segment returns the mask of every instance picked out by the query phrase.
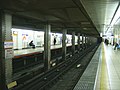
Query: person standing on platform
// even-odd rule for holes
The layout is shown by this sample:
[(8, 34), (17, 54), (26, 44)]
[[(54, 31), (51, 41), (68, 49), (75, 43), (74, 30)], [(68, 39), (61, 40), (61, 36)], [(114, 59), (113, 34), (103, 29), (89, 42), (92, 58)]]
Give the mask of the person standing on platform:
[(116, 41), (114, 49), (115, 51), (118, 46), (118, 43)]
[(105, 44), (108, 45), (109, 44), (109, 40), (107, 39), (105, 39)]
[(31, 48), (35, 48), (35, 46), (33, 42), (33, 39), (29, 44), (31, 46), (33, 47)]
[(54, 46), (56, 43), (56, 38), (54, 36)]

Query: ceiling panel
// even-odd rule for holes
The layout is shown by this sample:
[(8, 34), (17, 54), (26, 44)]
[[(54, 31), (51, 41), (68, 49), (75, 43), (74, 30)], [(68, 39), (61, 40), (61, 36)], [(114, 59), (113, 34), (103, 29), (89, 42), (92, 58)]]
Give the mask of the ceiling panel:
[(71, 21), (75, 21), (73, 22), (77, 21), (75, 22), (80, 21), (88, 21), (86, 18), (78, 8), (70, 8), (66, 10), (68, 11), (67, 12), (69, 16), (70, 19), (71, 17)]
[[(30, 18), (39, 20), (42, 22), (48, 22), (53, 26), (51, 27), (62, 28), (78, 28), (80, 29), (76, 31), (79, 31), (88, 34), (93, 35), (91, 34), (98, 36), (99, 34), (100, 32), (104, 31), (104, 28), (110, 24), (111, 20), (112, 19), (119, 2), (119, 0), (4, 0), (2, 4), (1, 3), (0, 8), (2, 8), (5, 10), (10, 11), (13, 15), (17, 15), (24, 16)], [(16, 20), (18, 19), (14, 20), (14, 24), (18, 21)], [(22, 19), (21, 22), (19, 19), (19, 23), (22, 23)], [(32, 21), (31, 24), (29, 25), (32, 25)], [(25, 23), (27, 23), (26, 21)], [(77, 29), (73, 29), (75, 30)], [(99, 33), (98, 32), (99, 30)]]
[(112, 19), (114, 14), (119, 2), (119, 0), (81, 0), (83, 5), (84, 5), (84, 7), (88, 13), (89, 15), (96, 27), (99, 32), (103, 32), (105, 28), (103, 28), (107, 26), (105, 25), (109, 25), (111, 21), (111, 19)]

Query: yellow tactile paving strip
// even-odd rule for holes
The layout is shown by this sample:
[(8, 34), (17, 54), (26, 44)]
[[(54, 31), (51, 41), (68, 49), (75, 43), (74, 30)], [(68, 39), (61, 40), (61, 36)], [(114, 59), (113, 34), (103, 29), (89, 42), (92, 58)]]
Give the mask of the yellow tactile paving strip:
[(98, 68), (97, 71), (98, 69), (96, 76), (97, 74), (96, 78), (94, 90), (112, 90), (110, 88), (109, 79), (107, 65), (106, 59), (107, 61), (106, 54), (105, 47), (103, 43), (101, 45), (101, 54), (100, 55)]
[(105, 48), (103, 44), (102, 45), (102, 64), (101, 69), (100, 82), (100, 90), (110, 90), (109, 83), (108, 70), (107, 71), (106, 59), (105, 52), (106, 54), (105, 49)]

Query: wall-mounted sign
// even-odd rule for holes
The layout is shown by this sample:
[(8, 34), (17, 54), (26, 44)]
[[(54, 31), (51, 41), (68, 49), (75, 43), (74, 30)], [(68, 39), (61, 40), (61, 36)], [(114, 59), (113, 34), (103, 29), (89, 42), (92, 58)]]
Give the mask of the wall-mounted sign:
[(4, 47), (5, 49), (8, 48), (13, 48), (13, 42), (11, 41), (5, 41), (4, 43)]
[(13, 58), (14, 54), (13, 49), (5, 49), (5, 57), (6, 59)]

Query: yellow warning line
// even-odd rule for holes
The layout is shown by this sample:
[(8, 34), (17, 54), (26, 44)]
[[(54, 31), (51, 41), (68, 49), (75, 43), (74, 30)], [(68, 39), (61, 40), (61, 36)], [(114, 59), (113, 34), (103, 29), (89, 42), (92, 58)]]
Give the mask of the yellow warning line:
[(8, 89), (9, 89), (17, 85), (17, 83), (18, 82), (14, 81), (12, 82), (7, 85)]
[(100, 84), (100, 90), (108, 90), (109, 89), (109, 85), (108, 74), (106, 62), (105, 52), (105, 48), (103, 44), (102, 47), (102, 62), (101, 71)]

